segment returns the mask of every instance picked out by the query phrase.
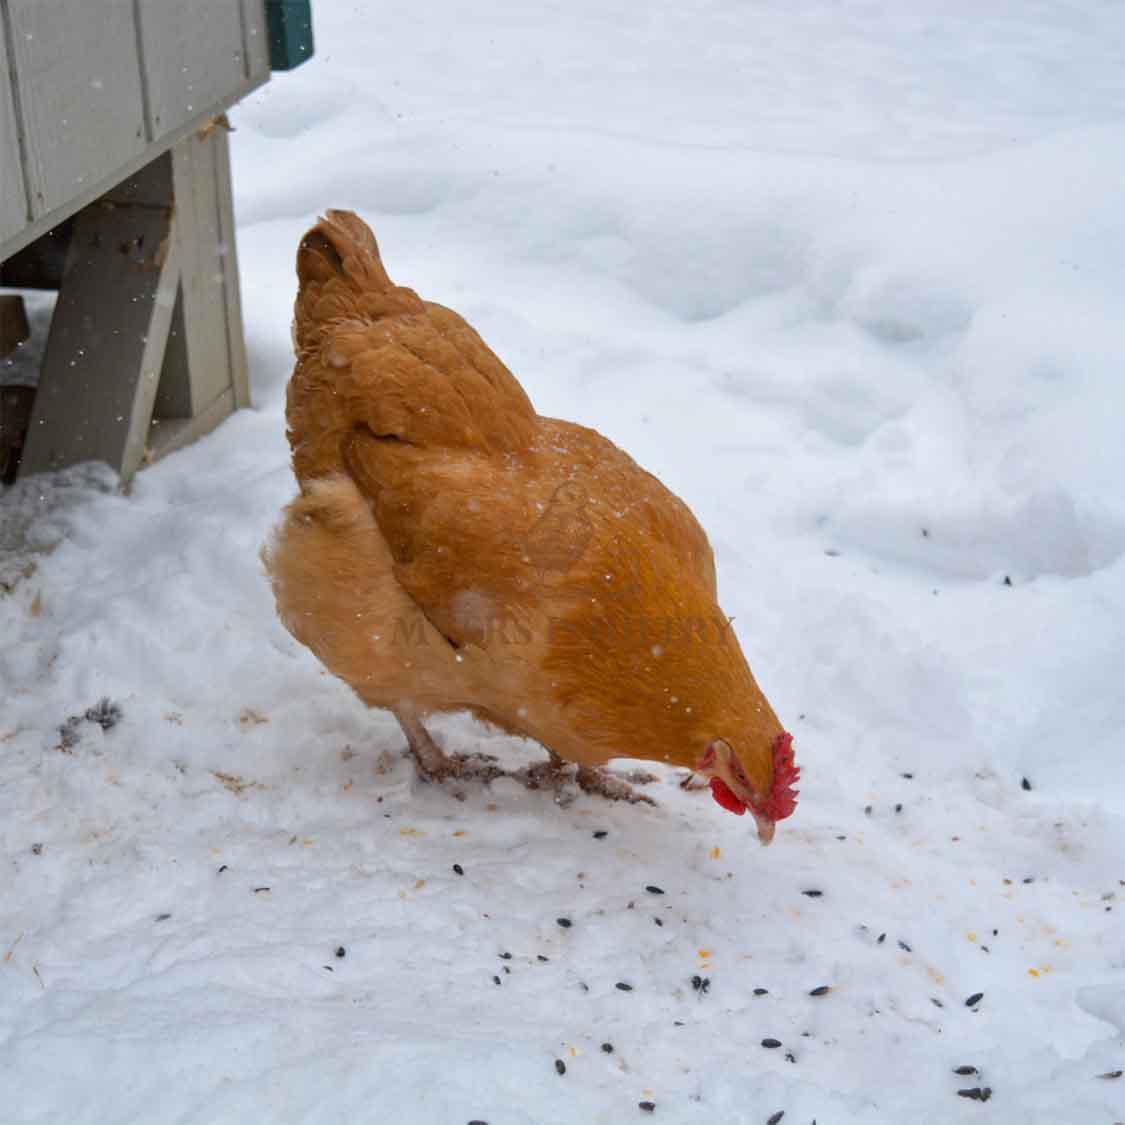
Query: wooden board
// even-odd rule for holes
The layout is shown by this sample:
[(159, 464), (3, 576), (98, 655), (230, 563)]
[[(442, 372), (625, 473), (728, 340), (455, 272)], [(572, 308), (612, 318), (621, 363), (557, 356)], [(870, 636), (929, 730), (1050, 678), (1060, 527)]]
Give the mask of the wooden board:
[(23, 121), (32, 216), (40, 216), (62, 206), (92, 183), (99, 182), (147, 146), (143, 108), (132, 0), (6, 0), (20, 109)]
[(101, 460), (117, 468), (127, 480), (142, 462), (178, 284), (176, 241), (171, 235), (172, 219), (168, 210), (145, 206), (92, 205), (77, 217), (59, 298), (55, 308), (21, 468), (23, 476), (87, 460)]
[(4, 22), (0, 18), (0, 242), (22, 228), (27, 222), (28, 216), (13, 98), (13, 91)]
[(241, 0), (243, 16), (243, 31), (244, 59), (246, 67), (246, 77), (258, 81), (265, 81), (270, 75), (268, 34), (263, 0)]
[(240, 86), (247, 76), (244, 61), (241, 0), (199, 0), (171, 3), (166, 0), (138, 0), (143, 65), (147, 91), (147, 108), (150, 136), (157, 137), (194, 118), (200, 111), (222, 99)]

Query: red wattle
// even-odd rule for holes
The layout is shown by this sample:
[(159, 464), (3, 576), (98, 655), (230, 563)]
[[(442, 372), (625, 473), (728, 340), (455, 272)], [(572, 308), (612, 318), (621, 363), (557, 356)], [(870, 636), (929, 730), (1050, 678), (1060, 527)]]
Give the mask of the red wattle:
[(737, 815), (744, 815), (747, 807), (732, 791), (723, 780), (714, 776), (710, 781), (710, 787), (715, 801), (725, 809)]

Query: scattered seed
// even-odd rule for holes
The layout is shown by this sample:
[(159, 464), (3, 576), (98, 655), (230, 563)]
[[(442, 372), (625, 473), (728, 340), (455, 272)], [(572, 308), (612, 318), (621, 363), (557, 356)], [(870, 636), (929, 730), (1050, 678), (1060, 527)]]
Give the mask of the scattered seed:
[(767, 1125), (779, 1125), (785, 1115), (785, 1110), (774, 1112), (767, 1120)]
[(41, 856), (43, 852), (43, 843), (34, 843), (31, 847), (32, 854), (37, 856)]
[(939, 1008), (944, 1008), (944, 1003), (939, 999), (935, 997), (931, 997), (931, 1003), (935, 1006)]
[(656, 895), (663, 895), (665, 892), (659, 886), (651, 885), (647, 885), (645, 889), (648, 893)]
[(906, 952), (911, 953), (913, 948), (907, 943), (899, 938), (898, 943), (899, 948)]
[(975, 1007), (983, 998), (984, 992), (979, 992), (971, 995), (964, 1002), (966, 1007)]
[(903, 807), (902, 803), (897, 803), (894, 808), (895, 814), (901, 814)]
[(87, 709), (84, 716), (86, 720), (99, 726), (105, 731), (112, 729), (121, 719), (123, 713), (120, 705), (112, 701), (107, 697), (103, 697), (96, 705)]
[(885, 932), (879, 935), (877, 939), (877, 944), (883, 944), (887, 936)]
[(761, 1042), (761, 1046), (768, 1049), (775, 1049), (782, 1046), (782, 1042), (774, 1038), (764, 1038)]
[(796, 1058), (792, 1051), (786, 1051), (785, 1056), (787, 1062), (794, 1064), (796, 1063)]
[(270, 892), (271, 888), (268, 886), (261, 886), (253, 888), (253, 893), (257, 894), (262, 893)]
[(557, 1073), (559, 1076), (565, 1075), (567, 1069), (564, 1061), (560, 1059), (556, 1059), (554, 1062), (554, 1066)]
[(674, 1022), (674, 1026), (678, 1027), (682, 1027), (686, 1025), (682, 1022), (684, 1021), (680, 1021), (676, 1020), (678, 1021), (672, 1021)]
[(813, 997), (820, 997), (828, 994), (831, 990), (831, 986), (823, 985), (810, 990), (809, 995)]
[(563, 928), (570, 928), (572, 925), (572, 921), (568, 918), (564, 917), (560, 917), (555, 920), (559, 926)]
[(470, 1125), (488, 1125), (488, 1123), (482, 1120), (475, 1119), (467, 1123)]
[(901, 777), (908, 780), (914, 778), (914, 774), (911, 772), (902, 772)]
[(605, 1053), (610, 1054), (614, 1053), (614, 1048), (612, 1044), (608, 1042), (601, 1043), (601, 1050)]
[(693, 990), (700, 991), (702, 987), (703, 979), (700, 975), (692, 975), (691, 982)]
[(461, 865), (457, 863), (452, 864), (452, 869), (457, 875), (462, 876), (464, 875), (464, 871)]
[(503, 952), (499, 954), (500, 958), (504, 960), (511, 960), (513, 955), (509, 952)]
[(656, 925), (662, 927), (664, 924), (662, 920), (658, 917), (654, 917), (654, 921)]
[(960, 1089), (957, 1092), (959, 1097), (978, 1101), (983, 1100), (983, 1090), (979, 1087)]
[(871, 804), (865, 806), (864, 810), (865, 814), (869, 816), (872, 815), (873, 807)]
[(754, 995), (759, 996), (767, 995), (768, 991), (766, 988), (758, 987), (753, 990)]
[(162, 922), (167, 920), (172, 917), (171, 913), (161, 913), (154, 918), (155, 922)]
[(1010, 576), (1005, 575), (1003, 583), (1005, 587), (1011, 587), (1013, 584)]
[(656, 1107), (654, 1102), (648, 1101), (640, 1101), (638, 1104), (639, 1108), (644, 1112), (653, 1113)]
[(1028, 778), (1024, 776), (1021, 781), (1021, 788), (1025, 791), (1032, 791), (1032, 785)]
[(608, 834), (608, 830), (597, 830), (593, 832), (593, 838), (598, 839), (602, 839), (606, 838)]
[(963, 1065), (954, 1068), (953, 1073), (962, 1076), (975, 1075), (979, 1073), (978, 1067), (971, 1065)]
[(537, 955), (537, 959), (541, 962), (545, 963), (549, 962), (549, 958), (541, 954)]
[(220, 874), (229, 870), (228, 865), (224, 864), (218, 868), (217, 874), (218, 873)]
[(623, 982), (617, 982), (615, 986), (618, 990), (625, 991), (633, 991), (633, 986), (627, 983)]
[(823, 895), (823, 891), (816, 889), (807, 889), (800, 892), (805, 896), (813, 898), (820, 897)]
[(501, 978), (497, 975), (493, 975), (492, 979), (494, 984), (497, 986), (501, 986)]
[(1103, 1073), (1097, 1076), (1099, 1079), (1110, 1080), (1121, 1078), (1124, 1072), (1120, 1069)]

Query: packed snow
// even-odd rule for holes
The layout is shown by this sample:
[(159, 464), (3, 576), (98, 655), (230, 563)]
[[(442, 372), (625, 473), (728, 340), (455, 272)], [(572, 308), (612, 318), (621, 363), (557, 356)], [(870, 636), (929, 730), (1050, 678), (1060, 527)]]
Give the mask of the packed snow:
[[(368, 5), (316, 0), (316, 59), (257, 92), (232, 114), (238, 248), (254, 402), (207, 438), (141, 472), (127, 496), (98, 465), (21, 481), (0, 496), (0, 1118), (11, 1123), (251, 1122), (558, 1125), (652, 1120), (691, 1123), (1106, 1123), (1125, 1120), (1125, 444), (1125, 217), (1125, 8), (1115, 2), (712, 2)], [(799, 809), (764, 850), (749, 825), (663, 772), (650, 809), (581, 796), (566, 806), (510, 782), (433, 786), (417, 782), (393, 717), (368, 711), (278, 624), (257, 552), (294, 489), (283, 428), (296, 243), (318, 211), (354, 207), (376, 230), (392, 277), (464, 313), (519, 376), (540, 411), (596, 426), (688, 500), (713, 538), (723, 599), (759, 681), (793, 733), (804, 774)], [(539, 750), (452, 716), (434, 725), (446, 748), (530, 760)]]

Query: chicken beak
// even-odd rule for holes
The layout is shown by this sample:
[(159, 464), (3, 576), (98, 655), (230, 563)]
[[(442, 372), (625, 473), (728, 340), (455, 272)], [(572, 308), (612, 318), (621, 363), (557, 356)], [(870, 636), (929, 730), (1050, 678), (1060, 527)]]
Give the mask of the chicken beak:
[(775, 822), (763, 817), (755, 817), (758, 832), (759, 840), (762, 846), (767, 846), (772, 842), (775, 832)]

